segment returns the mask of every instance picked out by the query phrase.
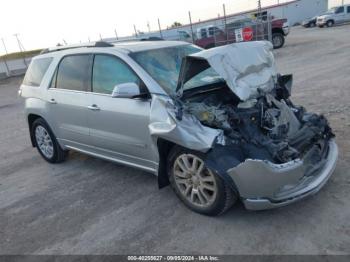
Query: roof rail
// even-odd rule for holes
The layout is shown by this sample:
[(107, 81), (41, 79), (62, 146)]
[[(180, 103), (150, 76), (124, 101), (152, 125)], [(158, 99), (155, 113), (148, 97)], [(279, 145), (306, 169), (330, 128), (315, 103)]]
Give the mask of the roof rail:
[(68, 45), (62, 46), (58, 46), (42, 50), (40, 54), (44, 54), (59, 51), (71, 49), (84, 47), (88, 48), (95, 47), (113, 47), (114, 45), (108, 42), (101, 41), (97, 41), (95, 42), (94, 42), (83, 44)]

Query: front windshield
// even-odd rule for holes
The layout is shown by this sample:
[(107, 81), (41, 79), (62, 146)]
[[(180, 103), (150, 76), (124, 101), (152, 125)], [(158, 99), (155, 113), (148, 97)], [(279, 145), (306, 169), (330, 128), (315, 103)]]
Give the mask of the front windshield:
[[(153, 79), (169, 93), (175, 93), (179, 77), (182, 60), (184, 57), (203, 50), (193, 45), (182, 45), (173, 47), (149, 50), (134, 53), (130, 55)], [(184, 89), (188, 89), (212, 83), (217, 82), (220, 77), (218, 75), (213, 69), (210, 68), (198, 74), (184, 84)]]
[(334, 7), (330, 9), (324, 14), (334, 14), (337, 8), (338, 7)]

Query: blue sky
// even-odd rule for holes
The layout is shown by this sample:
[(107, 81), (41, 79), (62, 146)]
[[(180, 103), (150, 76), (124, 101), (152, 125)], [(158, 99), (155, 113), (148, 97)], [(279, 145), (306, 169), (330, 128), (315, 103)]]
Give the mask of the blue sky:
[[(157, 18), (159, 18), (163, 27), (170, 25), (175, 21), (188, 24), (188, 10), (192, 12), (193, 21), (222, 15), (222, 4), (225, 2), (227, 13), (233, 13), (257, 7), (257, 0), (233, 0), (229, 1), (223, 0), (178, 0), (174, 1), (164, 0), (101, 0), (97, 1), (81, 0), (2, 0), (0, 4), (1, 11), (0, 22), (0, 38), (4, 38), (9, 52), (18, 51), (17, 43), (13, 34), (18, 33), (22, 43), (27, 50), (55, 45), (64, 41), (71, 43), (87, 42), (89, 38), (93, 41), (99, 39), (100, 34), (104, 37), (113, 37), (115, 28), (120, 36), (133, 34), (133, 24), (141, 31), (148, 31), (148, 22), (152, 31), (158, 28)], [(263, 5), (276, 4), (278, 0), (262, 0)], [(329, 0), (330, 5), (340, 4), (342, 0)], [(4, 54), (4, 48), (0, 42), (0, 54)], [(279, 2), (285, 2), (288, 0), (279, 0)]]

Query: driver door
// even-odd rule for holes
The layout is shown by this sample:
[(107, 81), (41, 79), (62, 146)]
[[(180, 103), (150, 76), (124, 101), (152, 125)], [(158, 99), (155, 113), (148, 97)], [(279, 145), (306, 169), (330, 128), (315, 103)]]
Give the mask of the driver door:
[(155, 157), (152, 152), (151, 147), (152, 143), (148, 127), (151, 99), (129, 98), (116, 98), (112, 97), (112, 93), (115, 86), (120, 84), (134, 82), (141, 88), (143, 87), (143, 82), (126, 63), (114, 55), (95, 54), (93, 63), (91, 103), (88, 115), (88, 121), (90, 129), (90, 136), (98, 154), (113, 158), (123, 162), (150, 168), (154, 168), (154, 161)]

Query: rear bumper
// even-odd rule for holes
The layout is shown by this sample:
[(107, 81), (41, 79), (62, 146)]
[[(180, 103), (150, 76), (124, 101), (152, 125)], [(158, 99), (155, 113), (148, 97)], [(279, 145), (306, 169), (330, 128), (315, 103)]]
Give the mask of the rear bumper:
[(248, 210), (259, 210), (270, 209), (285, 206), (298, 201), (316, 193), (325, 185), (335, 169), (338, 157), (338, 147), (333, 139), (329, 144), (329, 148), (325, 163), (317, 173), (310, 176), (305, 176), (305, 168), (306, 164), (301, 160), (281, 165), (274, 165), (261, 161), (247, 161), (236, 168), (228, 172), (235, 182), (242, 198), (245, 206)]

